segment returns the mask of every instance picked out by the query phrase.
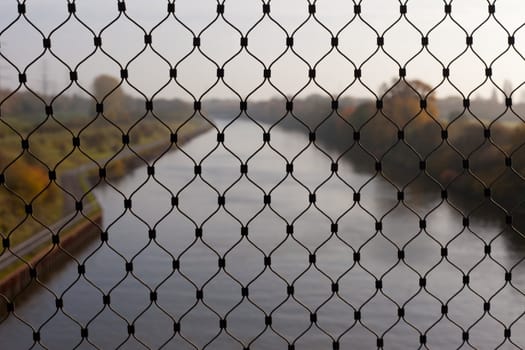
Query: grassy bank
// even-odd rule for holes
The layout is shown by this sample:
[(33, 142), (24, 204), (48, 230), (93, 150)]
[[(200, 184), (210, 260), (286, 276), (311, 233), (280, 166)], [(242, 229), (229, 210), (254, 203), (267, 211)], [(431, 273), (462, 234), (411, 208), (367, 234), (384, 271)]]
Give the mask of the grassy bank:
[(0, 169), (5, 169), (0, 174), (0, 233), (3, 239), (8, 239), (11, 247), (25, 241), (35, 233), (50, 226), (75, 211), (75, 202), (81, 200), (84, 206), (94, 201), (92, 186), (97, 182), (100, 168), (106, 171), (105, 181), (114, 181), (128, 173), (130, 169), (162, 156), (166, 152), (176, 149), (176, 145), (169, 141), (174, 130), (179, 130), (177, 143), (181, 143), (208, 129), (208, 124), (201, 121), (188, 123), (182, 126), (173, 122), (169, 128), (155, 120), (148, 120), (136, 126), (128, 126), (125, 134), (114, 128), (92, 124), (76, 137), (72, 137), (70, 132), (64, 129), (45, 125), (28, 137), (29, 148), (20, 149), (20, 138), (17, 134), (0, 137)]
[[(94, 187), (102, 185), (99, 170), (101, 165), (85, 163), (80, 165), (83, 171), (68, 169), (67, 176), (71, 177), (78, 191), (83, 192), (83, 201), (85, 208), (81, 213), (77, 213), (70, 224), (58, 230), (52, 230), (58, 237), (58, 243), (51, 239), (52, 233), (46, 229), (37, 234), (43, 235), (45, 239), (43, 243), (36, 245), (30, 252), (25, 254), (5, 268), (0, 271), (0, 294), (10, 299), (29, 286), (34, 278), (29, 271), (34, 268), (39, 279), (44, 278), (68, 261), (73, 261), (72, 254), (79, 251), (88, 243), (99, 238), (102, 227), (102, 212), (92, 191)], [(205, 123), (188, 129), (178, 137), (177, 144), (170, 142), (169, 137), (166, 142), (157, 140), (153, 142), (140, 145), (140, 157), (133, 153), (122, 153), (118, 156), (107, 159), (98, 159), (112, 181), (117, 180), (145, 162), (154, 161), (164, 154), (177, 149), (176, 145), (180, 145), (209, 130)], [(17, 233), (17, 239), (16, 243), (20, 243), (38, 233), (27, 228)], [(3, 254), (12, 254), (10, 251), (4, 250)], [(152, 138), (145, 138), (148, 142)], [(5, 303), (5, 299), (0, 302)]]

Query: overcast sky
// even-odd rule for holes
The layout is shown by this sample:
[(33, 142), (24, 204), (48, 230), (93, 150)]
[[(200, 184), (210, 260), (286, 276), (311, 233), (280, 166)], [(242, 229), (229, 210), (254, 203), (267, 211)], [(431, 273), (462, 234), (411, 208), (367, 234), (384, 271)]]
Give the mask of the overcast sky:
[[(362, 84), (375, 91), (398, 75), (399, 66), (392, 58), (405, 68), (409, 79), (420, 79), (435, 87), (442, 81), (442, 64), (450, 67), (450, 80), (438, 88), (438, 96), (459, 95), (453, 84), (466, 95), (471, 93), (489, 96), (496, 86), (485, 77), (485, 67), (492, 66), (492, 78), (501, 88), (506, 79), (516, 88), (525, 81), (525, 61), (518, 52), (525, 54), (525, 29), (519, 29), (525, 22), (525, 3), (521, 0), (495, 0), (495, 17), (489, 17), (487, 0), (452, 0), (452, 17), (445, 16), (443, 0), (408, 0), (406, 17), (401, 17), (399, 0), (362, 0), (360, 17), (354, 16), (354, 3), (349, 0), (317, 0), (315, 17), (309, 15), (307, 0), (271, 0), (271, 17), (262, 15), (262, 0), (226, 0), (224, 16), (216, 19), (217, 0), (176, 0), (176, 17), (167, 16), (167, 0), (126, 0), (126, 13), (136, 24), (117, 11), (117, 0), (76, 0), (77, 16), (98, 36), (101, 32), (103, 50), (129, 70), (129, 82), (150, 98), (168, 82), (170, 65), (177, 68), (177, 81), (187, 92), (173, 81), (159, 93), (164, 97), (236, 97), (234, 90), (243, 98), (262, 99), (283, 94), (304, 96), (315, 93), (338, 95), (342, 93), (357, 96), (373, 96)], [(58, 61), (50, 52), (33, 62), (43, 51), (42, 34), (47, 37), (57, 26), (68, 18), (67, 0), (26, 0), (27, 16), (43, 33), (38, 32), (23, 18), (7, 28), (17, 17), (17, 2), (13, 0), (0, 0), (0, 52), (22, 71), (27, 70), (28, 85), (36, 90), (56, 93), (67, 86), (70, 68), (78, 71), (80, 85), (90, 89), (94, 76), (104, 73), (119, 76), (121, 67), (100, 50), (95, 50), (92, 33), (73, 17), (51, 35), (51, 50), (71, 68)], [(17, 85), (18, 73), (5, 59), (0, 57), (0, 87), (13, 87)], [(152, 35), (153, 47), (165, 60), (149, 47), (135, 59), (144, 47), (144, 34), (137, 24)], [(421, 49), (421, 35), (429, 37), (428, 49), (413, 58)], [(217, 66), (224, 68), (224, 80), (215, 85)], [(384, 48), (371, 57), (377, 49), (377, 35), (384, 36)], [(362, 70), (361, 82), (354, 82), (354, 66)], [(200, 51), (193, 48), (193, 35), (201, 37)], [(294, 37), (293, 51), (286, 47), (286, 35)], [(308, 79), (308, 69), (316, 67), (316, 81)], [(240, 47), (240, 36), (248, 36), (247, 50)], [(331, 48), (331, 36), (339, 37), (338, 50)], [(263, 75), (264, 68), (271, 68), (271, 79), (265, 81)], [(520, 99), (524, 96), (524, 87), (514, 92), (513, 97)], [(508, 35), (515, 35), (515, 48), (508, 46)], [(467, 49), (466, 36), (473, 35), (473, 46)], [(127, 82), (124, 87), (128, 93), (138, 94)], [(79, 92), (78, 88), (71, 88), (70, 93)], [(94, 55), (78, 64), (94, 51)], [(113, 20), (117, 21), (103, 30)], [(465, 28), (460, 28), (454, 20)], [(466, 50), (460, 58), (455, 58)]]

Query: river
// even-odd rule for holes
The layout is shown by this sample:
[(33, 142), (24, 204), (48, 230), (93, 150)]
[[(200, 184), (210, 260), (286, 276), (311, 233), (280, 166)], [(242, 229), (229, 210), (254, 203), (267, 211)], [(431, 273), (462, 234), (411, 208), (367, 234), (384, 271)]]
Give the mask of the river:
[[(247, 121), (238, 121), (226, 128), (224, 145), (217, 146), (215, 131), (208, 132), (182, 146), (183, 152), (170, 152), (155, 164), (155, 177), (148, 177), (145, 166), (135, 170), (117, 183), (96, 189), (96, 195), (103, 208), (104, 226), (109, 236), (108, 243), (93, 242), (75, 256), (86, 265), (86, 275), (78, 276), (76, 263), (72, 262), (45, 281), (45, 287), (31, 288), (16, 307), (16, 317), (12, 314), (0, 324), (0, 349), (27, 349), (33, 345), (33, 330), (39, 330), (43, 346), (52, 349), (124, 348), (129, 349), (155, 348), (178, 349), (206, 348), (215, 349), (242, 349), (241, 342), (252, 349), (287, 349), (287, 343), (294, 344), (296, 349), (331, 349), (333, 341), (339, 341), (341, 349), (377, 349), (377, 338), (383, 338), (384, 349), (418, 349), (423, 333), (429, 349), (471, 348), (463, 340), (463, 333), (468, 332), (470, 345), (476, 349), (514, 348), (525, 347), (525, 320), (519, 317), (525, 312), (525, 284), (524, 252), (499, 225), (473, 217), (466, 229), (456, 210), (431, 195), (408, 191), (405, 200), (410, 208), (397, 200), (397, 189), (379, 177), (355, 171), (351, 163), (340, 160), (337, 174), (332, 174), (330, 156), (308, 144), (308, 135), (276, 129), (271, 130), (271, 148), (262, 141), (262, 129)], [(202, 178), (194, 176), (194, 164), (189, 157), (202, 161)], [(286, 160), (294, 159), (293, 175), (286, 173)], [(248, 163), (247, 176), (240, 175), (240, 161)], [(218, 207), (218, 193), (225, 193), (225, 207)], [(512, 283), (505, 282), (505, 269), (512, 269)], [(57, 311), (55, 300), (58, 295), (63, 298), (63, 308)], [(309, 204), (309, 193), (305, 186), (316, 194), (315, 203)], [(506, 327), (511, 329), (511, 339), (518, 347), (503, 336)], [(132, 198), (131, 210), (124, 209), (124, 198)], [(485, 242), (492, 241), (490, 256), (484, 253)], [(353, 201), (354, 188), (362, 194), (359, 203)], [(271, 193), (271, 204), (264, 206), (264, 193)], [(174, 321), (180, 322), (181, 332), (173, 335)], [(125, 262), (133, 262), (133, 273), (126, 273)], [(110, 294), (110, 305), (103, 306), (103, 294)], [(88, 339), (81, 339), (81, 326), (88, 329)], [(171, 207), (172, 194), (178, 197), (178, 207)], [(219, 257), (225, 257), (225, 270), (218, 267)], [(441, 247), (447, 245), (448, 258), (441, 257)], [(271, 255), (271, 266), (265, 267), (264, 255)], [(226, 318), (226, 330), (220, 330), (220, 318)], [(134, 336), (128, 336), (128, 324), (134, 324)], [(469, 285), (463, 285), (463, 273), (469, 274)], [(180, 269), (173, 271), (173, 259), (179, 260)], [(242, 297), (242, 286), (248, 286), (248, 297)], [(196, 227), (202, 228), (202, 238), (196, 238)], [(241, 225), (248, 228), (247, 236), (241, 236)], [(203, 289), (203, 300), (197, 300), (196, 292)], [(404, 260), (398, 259), (398, 249), (403, 248)], [(442, 304), (448, 305), (448, 314), (442, 315)], [(265, 316), (271, 316), (271, 326), (265, 326)], [(315, 253), (315, 264), (309, 264), (309, 256)], [(359, 250), (360, 260), (354, 263), (354, 253)], [(426, 220), (426, 229), (420, 229), (421, 218)], [(382, 221), (382, 230), (376, 231), (377, 220)], [(287, 285), (293, 285), (293, 295), (288, 295)], [(287, 234), (287, 225), (293, 225), (293, 234)], [(490, 301), (490, 311), (484, 311), (484, 303)], [(338, 293), (332, 293), (332, 284), (337, 283)], [(150, 301), (151, 291), (156, 291), (156, 300)], [(154, 227), (155, 240), (147, 238)], [(381, 289), (376, 289), (376, 278), (381, 280)], [(336, 221), (337, 233), (330, 232)], [(423, 276), (427, 285), (419, 287)], [(354, 321), (358, 309), (361, 320)], [(315, 312), (316, 323), (309, 321)]]

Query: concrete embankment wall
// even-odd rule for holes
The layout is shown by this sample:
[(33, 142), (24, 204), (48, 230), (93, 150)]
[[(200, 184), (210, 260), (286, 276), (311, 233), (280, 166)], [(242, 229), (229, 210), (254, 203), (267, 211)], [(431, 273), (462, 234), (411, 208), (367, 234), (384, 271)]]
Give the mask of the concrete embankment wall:
[[(102, 222), (102, 212), (99, 210), (90, 217), (93, 222), (87, 220), (83, 220), (60, 234), (60, 245), (51, 245), (51, 238), (48, 245), (41, 247), (36, 255), (24, 258), (28, 264), (23, 263), (17, 267), (0, 280), (0, 296), (6, 297), (10, 302), (25, 289), (32, 285), (36, 284), (31, 273), (32, 267), (36, 272), (36, 278), (39, 279), (45, 278), (53, 272), (63, 267), (65, 263), (73, 259), (63, 251), (66, 251), (73, 255), (90, 242), (100, 237), (100, 226)], [(4, 304), (6, 299), (0, 298), (0, 304)], [(0, 314), (4, 312), (7, 308), (0, 309)], [(12, 254), (7, 251), (3, 254)]]

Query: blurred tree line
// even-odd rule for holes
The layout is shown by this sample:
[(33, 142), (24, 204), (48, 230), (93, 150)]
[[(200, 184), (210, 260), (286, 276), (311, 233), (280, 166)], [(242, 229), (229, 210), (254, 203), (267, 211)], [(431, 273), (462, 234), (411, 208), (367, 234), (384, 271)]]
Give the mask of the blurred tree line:
[[(400, 190), (435, 194), (434, 198), (440, 200), (443, 189), (447, 191), (449, 201), (460, 208), (467, 216), (484, 206), (490, 208), (491, 213), (500, 218), (508, 214), (524, 218), (525, 207), (525, 123), (519, 118), (523, 105), (515, 106), (511, 109), (492, 98), (490, 111), (499, 110), (497, 115), (487, 116), (487, 100), (472, 100), (471, 105), (463, 106), (463, 100), (458, 98), (446, 98), (446, 116), (442, 116), (443, 101), (436, 98), (431, 87), (421, 81), (398, 80), (385, 87), (378, 97), (379, 102), (371, 99), (341, 98), (335, 106), (330, 98), (318, 95), (295, 99), (287, 112), (285, 98), (259, 102), (249, 102), (245, 116), (261, 122), (305, 133), (314, 132), (318, 143), (332, 150), (332, 154), (350, 160), (357, 171), (376, 173), (376, 163), (381, 164), (380, 173)], [(227, 116), (228, 106), (230, 115), (238, 115), (238, 103), (224, 101), (211, 107), (209, 112)]]
[[(381, 162), (383, 175), (402, 189), (416, 183), (425, 190), (433, 190), (436, 194), (445, 189), (450, 193), (450, 200), (468, 213), (488, 204), (496, 215), (503, 216), (508, 213), (521, 214), (525, 200), (525, 152), (523, 148), (525, 141), (525, 124), (518, 119), (514, 122), (498, 121), (495, 116), (490, 120), (482, 120), (466, 106), (451, 119), (441, 118), (437, 100), (431, 96), (431, 87), (420, 81), (406, 81), (401, 80), (383, 94), (381, 107), (374, 102), (359, 104), (354, 110), (343, 112), (334, 136), (325, 140), (337, 147), (344, 140), (353, 137), (351, 146), (357, 150), (348, 152), (356, 164), (368, 163), (369, 169), (375, 167), (375, 162)], [(355, 132), (359, 132), (359, 140), (355, 140)], [(348, 126), (345, 131), (340, 122)], [(353, 134), (347, 133), (350, 127)]]
[[(125, 93), (122, 84), (122, 80), (109, 75), (100, 75), (95, 78), (90, 90), (91, 96), (86, 93), (82, 95), (74, 94), (62, 94), (53, 100), (53, 110), (56, 118), (65, 121), (84, 122), (88, 119), (92, 119), (96, 114), (96, 102), (104, 103), (104, 115), (109, 119), (124, 126), (136, 119), (146, 114), (144, 97), (135, 97)], [(24, 123), (37, 122), (42, 121), (45, 117), (45, 102), (28, 90), (21, 89), (14, 92), (6, 90), (0, 90), (0, 117), (18, 126)], [(155, 98), (154, 111), (164, 120), (168, 121), (179, 120), (194, 110), (188, 102), (178, 99)]]

